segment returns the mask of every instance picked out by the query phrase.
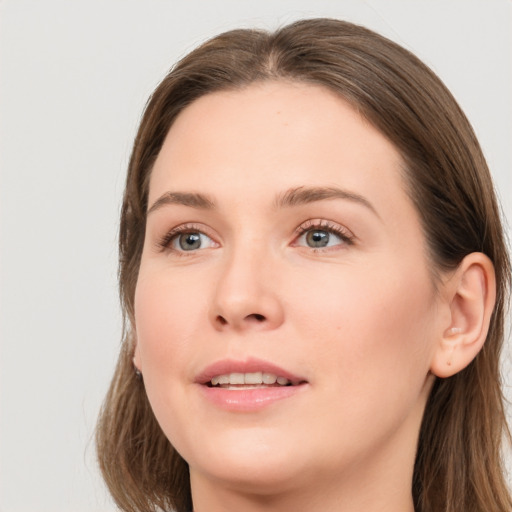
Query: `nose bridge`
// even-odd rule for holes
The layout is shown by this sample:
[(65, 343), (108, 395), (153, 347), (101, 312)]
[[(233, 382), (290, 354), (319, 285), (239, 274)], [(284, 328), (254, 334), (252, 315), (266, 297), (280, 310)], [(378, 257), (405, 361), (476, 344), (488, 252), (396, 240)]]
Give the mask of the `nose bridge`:
[(226, 249), (225, 256), (214, 292), (211, 314), (213, 323), (217, 329), (234, 329), (239, 330), (252, 329), (266, 329), (278, 327), (283, 322), (283, 311), (275, 281), (271, 278), (274, 273), (276, 262), (268, 246), (261, 240), (247, 238), (239, 239), (237, 243)]

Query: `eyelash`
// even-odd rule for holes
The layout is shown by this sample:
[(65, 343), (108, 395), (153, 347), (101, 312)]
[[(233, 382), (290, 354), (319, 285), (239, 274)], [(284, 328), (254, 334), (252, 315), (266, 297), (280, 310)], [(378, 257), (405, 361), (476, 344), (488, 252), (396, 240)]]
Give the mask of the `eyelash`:
[[(354, 245), (355, 236), (347, 229), (333, 222), (324, 220), (308, 220), (298, 227), (295, 231), (295, 236), (294, 240), (296, 240), (304, 234), (313, 230), (325, 231), (339, 237), (346, 245)], [(186, 251), (179, 251), (172, 248), (171, 244), (176, 237), (182, 234), (191, 233), (201, 233), (210, 236), (204, 232), (204, 229), (194, 224), (184, 224), (172, 229), (157, 241), (157, 247), (161, 252), (169, 250), (180, 256), (186, 256)], [(314, 248), (310, 247), (309, 249), (315, 252), (321, 252), (327, 250), (323, 248)]]
[(189, 233), (197, 233), (199, 232), (204, 234), (204, 228), (200, 228), (194, 224), (184, 224), (172, 229), (168, 232), (161, 238), (157, 242), (157, 247), (162, 251), (170, 250), (182, 256), (185, 251), (178, 251), (171, 248), (171, 242), (179, 235)]
[[(296, 239), (309, 231), (315, 230), (324, 231), (336, 235), (347, 245), (353, 245), (356, 237), (347, 229), (338, 224), (325, 220), (308, 220), (297, 228), (295, 232), (296, 236)], [(309, 248), (315, 252), (323, 251), (323, 248)]]

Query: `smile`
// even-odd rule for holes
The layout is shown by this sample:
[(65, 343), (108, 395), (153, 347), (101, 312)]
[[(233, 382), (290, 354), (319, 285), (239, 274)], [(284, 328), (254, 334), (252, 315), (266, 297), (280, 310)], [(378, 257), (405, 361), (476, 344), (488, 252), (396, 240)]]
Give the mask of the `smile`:
[(218, 375), (213, 377), (210, 382), (212, 387), (218, 387), (230, 389), (248, 389), (266, 387), (287, 386), (291, 386), (292, 382), (288, 379), (286, 377), (278, 376), (276, 374), (259, 371), (260, 372), (240, 373), (234, 373)]
[(283, 369), (269, 362), (258, 359), (250, 359), (243, 361), (223, 360), (210, 365), (197, 375), (195, 381), (199, 386), (200, 395), (210, 404), (217, 408), (233, 412), (255, 412), (265, 409), (269, 406), (293, 397), (301, 393), (309, 387), (307, 380)]

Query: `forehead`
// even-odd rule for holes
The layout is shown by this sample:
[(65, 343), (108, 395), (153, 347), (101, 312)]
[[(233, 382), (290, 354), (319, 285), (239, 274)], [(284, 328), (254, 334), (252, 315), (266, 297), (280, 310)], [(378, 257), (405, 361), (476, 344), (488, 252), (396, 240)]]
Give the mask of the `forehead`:
[(266, 82), (253, 84), (243, 89), (211, 93), (198, 99), (180, 113), (169, 132), (154, 166), (150, 183), (150, 202), (167, 189), (199, 189), (203, 192), (253, 194), (263, 193), (271, 188), (282, 189), (301, 186), (342, 186), (371, 196), (397, 192), (397, 187), (403, 191), (401, 172), (402, 160), (396, 148), (352, 107), (338, 95), (323, 87), (309, 84), (282, 82)]

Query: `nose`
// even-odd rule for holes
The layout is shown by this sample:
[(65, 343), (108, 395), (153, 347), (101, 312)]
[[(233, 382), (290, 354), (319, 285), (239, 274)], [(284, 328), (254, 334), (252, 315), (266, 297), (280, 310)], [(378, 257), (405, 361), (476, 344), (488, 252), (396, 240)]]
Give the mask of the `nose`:
[(237, 331), (260, 330), (269, 330), (278, 328), (284, 322), (284, 314), (283, 305), (279, 295), (278, 277), (276, 273), (276, 266), (271, 260), (260, 253), (247, 254), (252, 251), (240, 251), (239, 253), (233, 254), (223, 262), (223, 266), (218, 276), (213, 296), (210, 318), (216, 330), (223, 331), (232, 330)]

